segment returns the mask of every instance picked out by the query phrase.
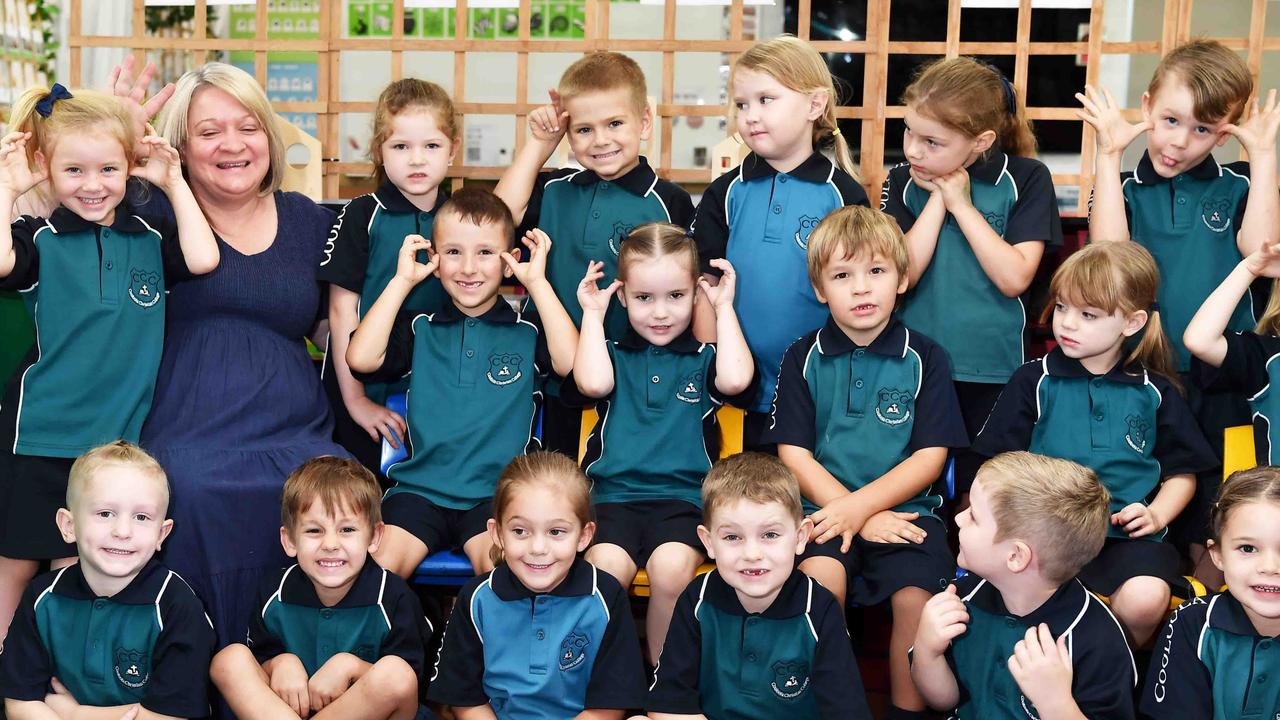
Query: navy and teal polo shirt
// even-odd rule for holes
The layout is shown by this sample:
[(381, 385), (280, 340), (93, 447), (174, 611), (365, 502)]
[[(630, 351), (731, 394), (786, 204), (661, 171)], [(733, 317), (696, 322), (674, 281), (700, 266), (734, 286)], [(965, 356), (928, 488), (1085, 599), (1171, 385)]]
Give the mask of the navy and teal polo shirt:
[(425, 668), (425, 646), (431, 631), (418, 600), (403, 579), (382, 568), (370, 557), (366, 556), (365, 563), (345, 596), (333, 606), (325, 606), (318, 597), (312, 580), (295, 564), (265, 577), (260, 587), (256, 607), (260, 609), (249, 619), (247, 644), (260, 664), (282, 654), (291, 654), (299, 658), (310, 677), (336, 654), (349, 653), (371, 664), (386, 656), (401, 657), (422, 679)]
[[(1242, 259), (1237, 246), (1237, 236), (1245, 213), (1249, 184), (1249, 166), (1246, 161), (1221, 165), (1210, 155), (1199, 165), (1171, 179), (1160, 177), (1145, 151), (1135, 171), (1122, 173), (1122, 188), (1131, 239), (1147, 248), (1154, 257), (1160, 273), (1158, 297), (1164, 327), (1175, 349), (1179, 371), (1186, 372), (1190, 365), (1190, 354), (1183, 343), (1182, 336), (1195, 312)], [(1228, 329), (1236, 331), (1251, 330), (1255, 322), (1251, 295), (1246, 293), (1232, 314)]]
[(86, 221), (61, 206), (47, 219), (23, 216), (11, 225), (16, 264), (9, 276), (0, 279), (0, 288), (19, 291), (35, 323), (36, 341), (10, 382), (3, 403), (4, 433), (13, 432), (12, 452), (25, 455), (74, 458), (99, 445), (123, 438), (136, 443), (152, 400), (163, 346), (166, 291), (169, 284), (191, 277), (179, 246), (176, 228), (171, 221), (143, 219), (121, 204), (110, 227)]
[(1156, 639), (1156, 646), (1139, 705), (1142, 715), (1153, 719), (1190, 718), (1221, 720), (1255, 719), (1270, 720), (1280, 715), (1280, 639), (1259, 634), (1238, 600), (1228, 592), (1195, 598), (1183, 604), (1172, 616)]
[[(907, 293), (902, 311), (903, 321), (938, 341), (949, 353), (955, 381), (1003, 384), (1024, 360), (1025, 307), (1022, 298), (1007, 298), (987, 276), (953, 215), (947, 212), (931, 262), (913, 289)], [(972, 203), (996, 233), (1011, 245), (1027, 242), (1044, 242), (1047, 248), (1061, 246), (1062, 230), (1050, 171), (1038, 160), (992, 152), (987, 159), (978, 161), (968, 167)], [(896, 219), (905, 233), (911, 229), (930, 198), (930, 192), (916, 185), (909, 173), (909, 164), (903, 163), (891, 169), (882, 189), (880, 208)]]
[(383, 365), (374, 373), (352, 373), (361, 382), (392, 382), (408, 375), (406, 440), (409, 456), (388, 468), (387, 476), (395, 483), (386, 496), (404, 492), (412, 492), (443, 508), (469, 509), (492, 497), (499, 471), (514, 457), (538, 448), (535, 425), (542, 398), (541, 385), (551, 361), (536, 313), (517, 313), (502, 297), (480, 317), (467, 317), (451, 303), (433, 315), (401, 310), (390, 333)]
[(740, 401), (740, 397), (727, 398), (716, 389), (716, 346), (697, 342), (690, 328), (666, 346), (651, 345), (629, 326), (622, 339), (606, 343), (614, 371), (614, 392), (602, 399), (584, 397), (569, 379), (562, 388), (562, 401), (577, 405), (596, 403), (598, 420), (588, 440), (583, 466), (593, 483), (593, 500), (598, 503), (667, 499), (683, 500), (701, 508), (701, 482), (719, 455), (721, 438), (716, 412), (726, 400)]
[(1275, 362), (1280, 356), (1280, 338), (1247, 332), (1225, 334), (1227, 351), (1220, 368), (1215, 368), (1197, 360), (1192, 366), (1207, 389), (1246, 393), (1252, 415), (1257, 465), (1273, 465), (1280, 461), (1276, 456), (1276, 449), (1280, 447), (1280, 390), (1273, 390), (1272, 386), (1280, 377), (1280, 363)]
[(18, 701), (43, 701), (50, 690), (50, 678), (57, 677), (81, 705), (110, 707), (140, 703), (143, 708), (156, 714), (186, 718), (205, 717), (208, 713), (208, 669), (216, 644), (213, 628), (198, 598), (184, 580), (152, 558), (123, 590), (110, 597), (99, 597), (88, 585), (76, 564), (37, 578), (27, 587), (8, 632), (0, 658), (0, 697)]
[(1065, 635), (1072, 666), (1072, 695), (1083, 715), (1094, 720), (1126, 720), (1134, 717), (1133, 696), (1136, 685), (1136, 667), (1122, 628), (1105, 604), (1075, 579), (1068, 581), (1037, 609), (1023, 617), (1008, 612), (999, 590), (981, 577), (971, 574), (957, 580), (957, 590), (969, 613), (967, 631), (953, 640), (945, 655), (960, 689), (960, 701), (952, 717), (956, 720), (1023, 720), (1040, 717), (1030, 700), (1025, 697), (1007, 667), (1017, 643), (1025, 638), (1028, 629), (1045, 622), (1055, 640)]
[(771, 605), (761, 613), (749, 613), (743, 608), (735, 590), (726, 583), (718, 570), (697, 577), (678, 598), (659, 664), (645, 704), (647, 712), (705, 716), (710, 720), (818, 720), (867, 720), (871, 718), (842, 611), (829, 591), (796, 569), (791, 572)]
[(752, 411), (768, 412), (784, 351), (800, 336), (821, 326), (829, 312), (817, 299), (808, 276), (806, 255), (810, 232), (833, 210), (850, 205), (870, 206), (865, 190), (849, 175), (817, 151), (792, 171), (783, 174), (752, 152), (739, 167), (714, 180), (703, 194), (692, 229), (704, 273), (720, 276), (720, 271), (708, 265), (711, 259), (726, 258), (733, 264), (738, 276), (734, 304), (745, 337), (758, 366), (757, 380), (759, 388)]
[[(764, 441), (795, 446), (811, 451), (818, 462), (852, 492), (881, 477), (919, 449), (934, 447), (966, 447), (968, 442), (946, 352), (932, 340), (907, 328), (896, 316), (867, 347), (858, 347), (830, 317), (822, 328), (804, 336), (786, 351), (773, 404), (773, 420)], [(927, 489), (894, 509), (931, 515), (942, 503), (942, 497)], [(818, 509), (806, 498), (806, 513)]]
[[(604, 284), (608, 285), (616, 277), (618, 254), (622, 243), (635, 227), (650, 222), (670, 223), (683, 227), (691, 225), (694, 210), (689, 194), (677, 185), (660, 178), (641, 155), (638, 166), (615, 180), (603, 180), (594, 171), (569, 168), (539, 173), (518, 233), (521, 238), (526, 230), (537, 227), (545, 231), (554, 243), (547, 260), (546, 277), (576, 325), (581, 325), (582, 314), (576, 293), (590, 260), (603, 262)], [(604, 326), (607, 339), (621, 338), (628, 326), (626, 313), (615, 297), (607, 311)]]
[[(1133, 503), (1150, 503), (1164, 478), (1174, 475), (1193, 474), (1213, 467), (1217, 460), (1184, 398), (1167, 378), (1138, 366), (1125, 367), (1123, 359), (1105, 375), (1093, 375), (1078, 361), (1055, 349), (1043, 358), (1022, 365), (1009, 381), (974, 443), (974, 452), (988, 458), (1007, 451), (1022, 450), (1070, 460), (1093, 469), (1110, 493), (1112, 514)], [(1121, 526), (1109, 525), (1109, 537), (1128, 538)], [(1166, 531), (1140, 538), (1161, 541)]]
[(542, 720), (546, 718), (572, 718), (585, 709), (631, 709), (643, 705), (644, 679), (640, 649), (626, 593), (615, 579), (578, 557), (563, 580), (552, 592), (537, 594), (525, 587), (505, 564), (469, 582), (460, 593), (447, 626), (429, 690), (431, 701), (457, 707), (489, 705), (500, 720)]

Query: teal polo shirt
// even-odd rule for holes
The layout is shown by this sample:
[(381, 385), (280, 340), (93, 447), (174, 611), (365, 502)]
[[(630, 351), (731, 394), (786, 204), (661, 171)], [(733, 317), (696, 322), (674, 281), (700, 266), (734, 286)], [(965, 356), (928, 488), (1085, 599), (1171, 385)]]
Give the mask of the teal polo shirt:
[[(786, 352), (774, 400), (772, 424), (764, 436), (765, 442), (797, 446), (811, 451), (817, 461), (851, 491), (858, 490), (889, 472), (917, 450), (932, 447), (966, 447), (968, 442), (946, 354), (934, 341), (910, 329), (895, 317), (869, 345), (861, 348), (829, 317), (825, 325), (794, 343)], [(929, 488), (894, 509), (932, 515), (942, 502), (942, 497)], [(819, 509), (806, 499), (806, 513)]]
[(772, 604), (761, 613), (749, 613), (742, 606), (735, 591), (716, 570), (696, 578), (679, 597), (646, 704), (647, 712), (705, 716), (710, 720), (871, 720), (843, 613), (830, 592), (797, 570), (792, 570)]
[(1275, 450), (1280, 447), (1280, 391), (1272, 389), (1280, 377), (1280, 338), (1248, 332), (1229, 333), (1225, 336), (1228, 348), (1221, 367), (1214, 368), (1196, 359), (1192, 364), (1198, 380), (1209, 390), (1219, 390), (1246, 394), (1249, 403), (1254, 434), (1256, 461), (1258, 465), (1275, 465), (1280, 459), (1275, 459)]
[[(1186, 372), (1190, 365), (1190, 356), (1181, 339), (1191, 319), (1204, 301), (1230, 273), (1242, 259), (1236, 243), (1246, 207), (1249, 184), (1249, 166), (1246, 161), (1221, 165), (1210, 155), (1199, 165), (1171, 179), (1164, 178), (1157, 174), (1145, 151), (1136, 169), (1122, 174), (1123, 195), (1131, 239), (1147, 248), (1154, 257), (1160, 273), (1158, 296), (1163, 326), (1175, 349), (1179, 371)], [(1251, 330), (1256, 322), (1251, 295), (1247, 293), (1236, 307), (1227, 328), (1234, 331)]]
[(692, 230), (704, 273), (719, 276), (721, 272), (709, 264), (712, 259), (727, 258), (738, 272), (734, 305), (746, 340), (757, 363), (758, 394), (751, 411), (768, 413), (784, 351), (799, 337), (823, 325), (828, 313), (825, 305), (818, 301), (808, 277), (806, 254), (810, 233), (831, 211), (849, 205), (870, 206), (862, 185), (817, 151), (791, 172), (780, 173), (763, 158), (751, 153), (740, 166), (714, 180), (702, 196)]
[[(1138, 366), (1125, 367), (1123, 359), (1105, 375), (1093, 375), (1081, 363), (1054, 349), (1048, 356), (1021, 366), (1005, 387), (974, 444), (974, 452), (988, 458), (1008, 451), (1021, 450), (1071, 460), (1094, 470), (1111, 495), (1112, 514), (1133, 503), (1151, 502), (1164, 478), (1180, 474), (1194, 474), (1215, 466), (1216, 458), (1183, 396), (1165, 377)], [(1121, 526), (1109, 524), (1109, 537), (1128, 538)], [(1160, 541), (1166, 531), (1139, 539)]]
[[(321, 281), (340, 286), (358, 295), (358, 318), (362, 319), (395, 274), (400, 250), (407, 235), (418, 234), (431, 241), (436, 213), (449, 196), (443, 185), (438, 189), (435, 205), (430, 211), (422, 211), (410, 202), (394, 184), (386, 182), (373, 193), (360, 196), (349, 201), (339, 214), (327, 240), (317, 277)], [(403, 304), (404, 309), (428, 313), (437, 312), (450, 302), (437, 278), (429, 277), (415, 287)], [(365, 388), (366, 396), (380, 404), (385, 404), (387, 395), (404, 391), (408, 386), (373, 384)], [(332, 361), (326, 348), (325, 372), (332, 372)]]
[(390, 466), (386, 474), (395, 484), (386, 495), (412, 492), (443, 508), (469, 509), (492, 497), (499, 471), (514, 457), (538, 448), (535, 427), (542, 396), (541, 386), (551, 362), (536, 313), (518, 313), (500, 297), (493, 307), (480, 317), (467, 317), (452, 304), (431, 315), (402, 310), (392, 327), (383, 364), (375, 373), (352, 373), (361, 382), (392, 382), (408, 375), (406, 443), (409, 457)]
[(213, 628), (198, 598), (184, 580), (152, 558), (122, 590), (110, 597), (97, 597), (75, 564), (37, 578), (26, 588), (0, 654), (0, 697), (18, 701), (43, 701), (50, 690), (50, 679), (56, 676), (82, 706), (110, 707), (137, 703), (154, 714), (194, 719), (208, 715), (208, 669), (216, 644)]
[(1156, 645), (1139, 706), (1142, 715), (1153, 720), (1176, 717), (1221, 720), (1272, 720), (1280, 715), (1280, 640), (1259, 634), (1238, 600), (1228, 592), (1190, 599), (1174, 613), (1156, 639)]
[(716, 347), (696, 341), (690, 328), (666, 346), (651, 345), (629, 326), (622, 339), (606, 343), (614, 371), (614, 391), (602, 399), (584, 397), (569, 377), (561, 389), (563, 402), (576, 405), (596, 404), (598, 419), (588, 440), (582, 464), (593, 485), (594, 503), (630, 502), (644, 500), (682, 500), (701, 508), (701, 482), (719, 455), (721, 438), (716, 412), (727, 399), (741, 402), (742, 396), (727, 398), (716, 389)]
[[(634, 228), (645, 223), (660, 222), (686, 227), (693, 221), (693, 205), (688, 193), (678, 186), (659, 177), (644, 157), (640, 155), (638, 166), (615, 180), (603, 180), (594, 171), (567, 168), (539, 173), (517, 236), (517, 243), (527, 229), (542, 228), (554, 243), (547, 260), (546, 275), (560, 301), (577, 325), (581, 326), (582, 314), (576, 292), (590, 261), (604, 262), (602, 283), (607, 286), (617, 276), (617, 258), (622, 243)], [(615, 298), (611, 303), (605, 318), (606, 338), (621, 338), (628, 326), (625, 310)]]
[[(1023, 299), (1006, 297), (987, 276), (953, 215), (947, 212), (930, 265), (905, 298), (902, 309), (903, 322), (935, 339), (949, 353), (955, 381), (1002, 384), (1024, 360), (1026, 314)], [(994, 151), (967, 168), (973, 205), (984, 215), (991, 228), (1010, 245), (1026, 242), (1044, 242), (1047, 249), (1061, 245), (1063, 235), (1050, 171), (1039, 161)], [(907, 162), (892, 168), (882, 189), (880, 208), (896, 219), (904, 232), (910, 231), (931, 195), (912, 181)]]
[(249, 618), (247, 644), (260, 664), (283, 654), (291, 654), (299, 658), (310, 677), (336, 654), (349, 653), (371, 664), (384, 657), (395, 656), (404, 660), (421, 680), (424, 675), (426, 646), (432, 632), (417, 598), (402, 578), (381, 568), (367, 555), (364, 564), (347, 594), (333, 606), (325, 606), (317, 595), (313, 581), (295, 564), (266, 576), (260, 586), (256, 612)]
[(960, 701), (952, 716), (956, 720), (1026, 720), (1040, 717), (1033, 704), (1026, 698), (1007, 668), (1017, 642), (1024, 639), (1028, 629), (1046, 623), (1055, 640), (1064, 636), (1072, 664), (1072, 695), (1084, 716), (1096, 720), (1127, 720), (1134, 717), (1133, 695), (1136, 684), (1136, 667), (1122, 628), (1105, 604), (1075, 579), (1069, 581), (1039, 607), (1024, 617), (1008, 612), (998, 589), (977, 575), (970, 574), (955, 581), (969, 615), (966, 631), (953, 640), (945, 655), (960, 689)]
[(88, 222), (61, 206), (47, 219), (24, 216), (11, 225), (17, 263), (11, 273), (0, 281), (0, 288), (19, 291), (35, 324), (36, 342), (8, 384), (0, 416), (15, 439), (10, 450), (21, 455), (74, 458), (92, 448), (121, 438), (136, 443), (151, 403), (163, 347), (166, 292), (170, 284), (190, 277), (172, 222), (141, 218), (122, 203), (110, 227)]

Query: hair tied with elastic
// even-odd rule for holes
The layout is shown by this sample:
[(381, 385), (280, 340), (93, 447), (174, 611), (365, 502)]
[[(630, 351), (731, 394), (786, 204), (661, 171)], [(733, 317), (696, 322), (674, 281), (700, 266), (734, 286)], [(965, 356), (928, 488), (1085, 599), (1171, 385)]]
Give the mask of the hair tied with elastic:
[(1016, 96), (1014, 88), (1009, 80), (1001, 73), (997, 70), (1002, 84), (1006, 102), (1007, 111), (1010, 116), (1017, 116)]
[(36, 111), (41, 117), (48, 118), (52, 113), (54, 103), (59, 100), (71, 99), (73, 96), (61, 83), (55, 83), (52, 87), (50, 93), (45, 95), (37, 102), (35, 107)]
[(1153, 302), (1150, 306), (1149, 313), (1153, 314), (1160, 311), (1160, 306), (1158, 302)]

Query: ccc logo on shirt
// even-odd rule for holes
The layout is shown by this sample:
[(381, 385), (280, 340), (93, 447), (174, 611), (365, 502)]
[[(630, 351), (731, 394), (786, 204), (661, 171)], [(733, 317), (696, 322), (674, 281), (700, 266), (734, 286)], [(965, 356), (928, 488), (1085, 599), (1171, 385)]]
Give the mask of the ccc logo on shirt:
[(122, 685), (131, 689), (137, 689), (145, 686), (149, 678), (150, 669), (149, 664), (149, 653), (125, 648), (116, 648), (114, 655), (114, 671), (117, 681)]
[(130, 298), (138, 305), (145, 308), (153, 307), (159, 300), (162, 293), (160, 286), (161, 282), (159, 273), (150, 271), (133, 268), (130, 273), (130, 286), (128, 292)]
[(811, 216), (801, 216), (797, 231), (794, 238), (798, 246), (802, 249), (807, 250), (810, 235), (820, 222), (822, 218)]
[(634, 226), (618, 220), (613, 227), (613, 233), (608, 242), (609, 247), (615, 257), (619, 255), (622, 242), (630, 235), (634, 228)]
[(1130, 415), (1126, 417), (1126, 430), (1125, 441), (1132, 449), (1140, 454), (1144, 452), (1148, 442), (1149, 423), (1137, 415)]
[(1207, 227), (1216, 232), (1224, 232), (1230, 228), (1232, 222), (1231, 213), (1231, 203), (1228, 199), (1218, 198), (1205, 199), (1202, 205), (1202, 220)]
[(506, 386), (519, 380), (522, 375), (521, 366), (522, 358), (519, 354), (496, 354), (490, 356), (490, 366), (486, 373), (486, 377), (490, 383), (499, 386)]
[(676, 395), (677, 399), (687, 403), (693, 404), (700, 403), (702, 396), (701, 387), (703, 383), (703, 372), (699, 369), (683, 379), (677, 390)]
[(792, 700), (801, 696), (805, 691), (810, 681), (808, 663), (802, 660), (792, 660), (790, 661), (779, 661), (772, 666), (773, 678), (770, 687), (777, 697), (787, 700)]
[(585, 652), (590, 643), (589, 639), (585, 634), (581, 634), (575, 631), (570, 631), (561, 644), (559, 658), (559, 667), (561, 671), (569, 670), (582, 664), (585, 660), (586, 656)]
[(911, 392), (890, 388), (881, 388), (878, 392), (878, 400), (875, 412), (877, 419), (886, 425), (895, 426), (905, 424), (910, 418), (914, 398)]

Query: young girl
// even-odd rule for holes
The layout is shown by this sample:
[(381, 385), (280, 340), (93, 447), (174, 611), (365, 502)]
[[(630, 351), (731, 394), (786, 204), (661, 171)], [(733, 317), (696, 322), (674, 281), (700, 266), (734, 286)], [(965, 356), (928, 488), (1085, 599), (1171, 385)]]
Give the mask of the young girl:
[[(736, 294), (735, 308), (751, 351), (759, 364), (758, 392), (747, 416), (744, 442), (748, 449), (762, 447), (761, 435), (769, 424), (770, 403), (784, 351), (796, 338), (823, 325), (828, 314), (826, 307), (817, 300), (807, 276), (806, 251), (809, 234), (831, 210), (848, 205), (870, 206), (865, 191), (857, 182), (849, 148), (835, 121), (836, 95), (833, 79), (822, 56), (809, 44), (793, 36), (785, 35), (752, 46), (735, 62), (728, 82), (738, 134), (752, 152), (741, 165), (718, 178), (707, 188), (698, 207), (692, 231), (711, 283), (720, 273), (708, 260), (725, 257), (740, 271), (744, 290)], [(700, 305), (698, 337), (714, 338), (710, 313)], [(831, 151), (834, 162), (820, 151)]]
[[(395, 273), (398, 253), (406, 236), (416, 234), (431, 240), (435, 212), (449, 195), (440, 187), (456, 152), (458, 130), (452, 100), (438, 84), (416, 79), (402, 79), (389, 84), (379, 96), (374, 115), (370, 152), (379, 186), (375, 192), (352, 199), (341, 212), (327, 242), (318, 277), (329, 284), (330, 343), (323, 372), (324, 385), (336, 415), (335, 439), (380, 476), (380, 442), (384, 437), (396, 448), (407, 429), (403, 416), (384, 407), (388, 395), (406, 391), (407, 383), (363, 385), (352, 377), (344, 356), (352, 332)], [(419, 285), (407, 300), (404, 309), (430, 313), (440, 310), (448, 302), (437, 279), (431, 278)]]
[[(1046, 166), (1032, 158), (1037, 145), (1023, 106), (1009, 82), (992, 66), (963, 57), (938, 61), (923, 68), (903, 94), (906, 110), (903, 149), (907, 161), (892, 169), (883, 186), (880, 208), (895, 218), (904, 231), (910, 254), (910, 286), (902, 311), (902, 322), (940, 343), (949, 354), (965, 424), (971, 440), (976, 436), (1004, 384), (1024, 359), (1025, 308), (1020, 298), (1031, 284), (1047, 244), (1061, 243), (1061, 228), (1051, 176)], [(971, 453), (959, 453), (956, 476), (963, 493), (977, 468)]]
[(1280, 668), (1276, 643), (1280, 625), (1280, 468), (1265, 466), (1233, 473), (1224, 483), (1211, 515), (1211, 560), (1225, 575), (1228, 591), (1194, 599), (1179, 608), (1160, 635), (1159, 660), (1151, 663), (1139, 708), (1144, 718), (1192, 717), (1219, 720), (1248, 717), (1273, 717), (1280, 713), (1280, 690), (1266, 680)]
[[(593, 485), (596, 518), (602, 528), (586, 558), (629, 587), (639, 567), (645, 567), (651, 584), (646, 626), (649, 658), (657, 663), (677, 598), (693, 578), (704, 557), (696, 527), (702, 522), (701, 482), (719, 453), (720, 433), (715, 413), (726, 399), (741, 401), (752, 386), (754, 367), (734, 309), (736, 279), (733, 266), (724, 258), (710, 261), (722, 274), (718, 287), (699, 280), (697, 249), (681, 227), (652, 223), (635, 229), (623, 244), (618, 259), (618, 278), (603, 291), (596, 284), (604, 276), (600, 262), (591, 264), (577, 291), (584, 316), (573, 371), (563, 384), (566, 403), (580, 405), (595, 403), (599, 419), (591, 434), (583, 462)], [(691, 323), (695, 295), (700, 284), (715, 317), (719, 345), (702, 344), (694, 338)], [(603, 322), (611, 300), (616, 295), (625, 309), (630, 326), (621, 340), (606, 341)]]
[(1178, 554), (1170, 544), (1161, 542), (1168, 524), (1186, 507), (1195, 489), (1195, 474), (1216, 461), (1177, 384), (1171, 348), (1161, 326), (1161, 315), (1155, 301), (1159, 277), (1151, 254), (1135, 243), (1108, 243), (1087, 246), (1067, 259), (1052, 278), (1049, 295), (1054, 305), (1046, 308), (1042, 321), (1051, 318), (1057, 347), (1045, 357), (1016, 369), (975, 443), (974, 452), (987, 458), (1009, 450), (1025, 450), (1071, 460), (1092, 468), (1111, 494), (1112, 515), (1108, 538), (1099, 556), (1081, 570), (1080, 578), (1091, 590), (1111, 597), (1109, 603), (1136, 647), (1143, 647), (1167, 611), (1171, 585), (1182, 585)]
[[(136, 443), (151, 401), (162, 348), (166, 289), (178, 280), (215, 269), (220, 256), (211, 231), (184, 179), (178, 155), (163, 138), (148, 134), (141, 144), (151, 152), (145, 165), (135, 165), (134, 119), (116, 98), (90, 90), (69, 91), (59, 85), (25, 91), (13, 109), (9, 132), (0, 142), (0, 288), (20, 291), (35, 322), (37, 342), (9, 380), (0, 407), (0, 535), (0, 638), (9, 624), (19, 595), (43, 559), (60, 566), (72, 561), (76, 547), (63, 541), (53, 521), (57, 509), (64, 506), (69, 471), (75, 457), (94, 447), (120, 438)], [(175, 210), (176, 226), (136, 216), (124, 199), (128, 176), (140, 176), (167, 194)], [(48, 219), (25, 216), (10, 224), (14, 200), (45, 179), (57, 207)]]
[(499, 475), (488, 530), (494, 542), (498, 565), (491, 573), (474, 579), (461, 590), (446, 630), (429, 691), (430, 700), (452, 706), (457, 719), (523, 717), (621, 719), (627, 709), (644, 705), (643, 667), (626, 591), (612, 578), (578, 556), (591, 542), (596, 526), (590, 519), (590, 491), (586, 477), (574, 462), (560, 453), (540, 452), (514, 458)]

